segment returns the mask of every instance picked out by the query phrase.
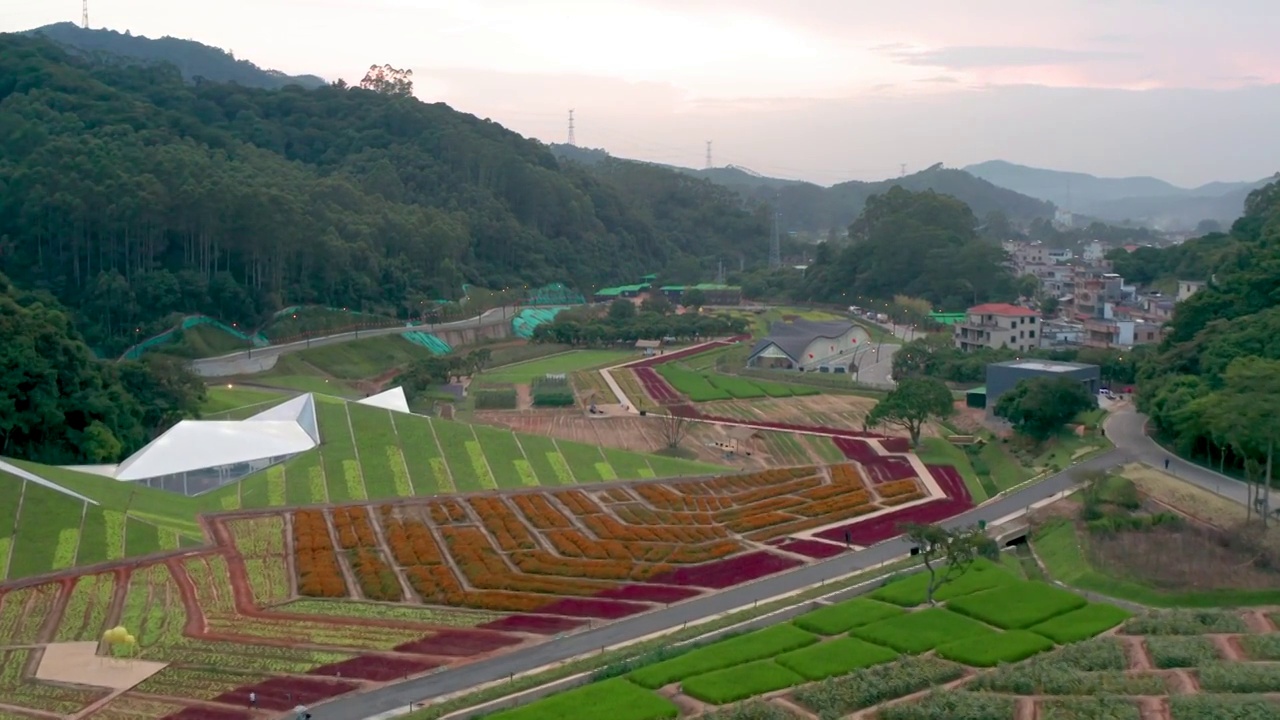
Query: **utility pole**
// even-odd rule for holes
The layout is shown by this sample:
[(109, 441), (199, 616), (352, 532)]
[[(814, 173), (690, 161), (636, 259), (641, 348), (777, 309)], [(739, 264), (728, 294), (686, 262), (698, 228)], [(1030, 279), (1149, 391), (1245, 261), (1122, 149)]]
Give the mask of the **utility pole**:
[(567, 145), (576, 146), (574, 115), (574, 109), (569, 109)]
[(709, 170), (713, 168), (712, 159), (712, 141), (706, 141), (705, 162), (705, 169)]
[(780, 211), (777, 206), (780, 202), (780, 195), (776, 195), (772, 232), (769, 255), (769, 265), (770, 269), (775, 270), (781, 268), (780, 247), (780, 232), (779, 228), (780, 220)]

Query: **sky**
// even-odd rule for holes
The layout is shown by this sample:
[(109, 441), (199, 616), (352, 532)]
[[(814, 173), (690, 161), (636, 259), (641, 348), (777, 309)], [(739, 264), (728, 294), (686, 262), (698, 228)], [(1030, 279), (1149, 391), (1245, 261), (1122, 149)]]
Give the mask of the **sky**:
[[(416, 95), (425, 101), (439, 101), (547, 142), (566, 142), (571, 108), (577, 145), (604, 149), (619, 156), (702, 168), (710, 140), (713, 166), (735, 164), (763, 174), (830, 184), (850, 179), (877, 180), (941, 163), (954, 167), (994, 159), (1105, 176), (1151, 175), (1188, 187), (1212, 181), (1256, 180), (1280, 170), (1280, 47), (1273, 35), (1280, 22), (1279, 0), (789, 0), (223, 0), (206, 3), (166, 0), (90, 0), (90, 27), (200, 40), (268, 68), (358, 82), (371, 63), (413, 69)], [(0, 0), (0, 30), (10, 31), (81, 18), (78, 0)]]

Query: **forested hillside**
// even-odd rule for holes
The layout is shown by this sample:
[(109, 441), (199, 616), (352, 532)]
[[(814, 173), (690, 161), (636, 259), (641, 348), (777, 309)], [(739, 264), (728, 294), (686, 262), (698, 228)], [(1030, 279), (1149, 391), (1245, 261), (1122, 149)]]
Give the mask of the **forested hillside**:
[(64, 22), (41, 27), (27, 33), (33, 35), (41, 35), (60, 45), (88, 55), (104, 55), (126, 60), (154, 63), (168, 63), (174, 65), (187, 81), (199, 80), (232, 83), (248, 87), (276, 89), (291, 85), (313, 88), (325, 85), (325, 80), (314, 75), (290, 76), (276, 70), (264, 69), (249, 61), (235, 58), (230, 52), (194, 41), (170, 37), (150, 38), (104, 29), (86, 29), (69, 22)]
[(172, 313), (198, 312), (253, 326), (270, 311), (289, 304), (314, 303), (395, 313), (429, 299), (457, 297), (464, 282), (492, 288), (559, 281), (582, 287), (626, 280), (674, 265), (741, 253), (748, 264), (765, 260), (769, 225), (709, 184), (647, 173), (636, 194), (577, 165), (561, 165), (546, 147), (482, 119), (410, 98), (335, 85), (309, 90), (294, 86), (272, 91), (212, 83), (187, 84), (173, 66), (128, 66), (72, 56), (45, 39), (0, 35), (0, 269), (22, 288), (47, 289), (68, 307), (92, 347), (111, 355), (165, 324)]
[[(1176, 306), (1167, 337), (1156, 357), (1139, 370), (1139, 408), (1148, 413), (1156, 429), (1184, 452), (1197, 454), (1228, 467), (1242, 467), (1244, 457), (1264, 461), (1269, 442), (1276, 440), (1280, 381), (1280, 181), (1252, 192), (1246, 201), (1244, 215), (1233, 224), (1230, 235), (1209, 238), (1190, 249), (1172, 248), (1151, 253), (1146, 262), (1211, 279), (1206, 287)], [(1198, 265), (1193, 268), (1185, 265), (1190, 258)], [(1261, 410), (1264, 420), (1250, 414)], [(1251, 365), (1256, 360), (1272, 362)]]

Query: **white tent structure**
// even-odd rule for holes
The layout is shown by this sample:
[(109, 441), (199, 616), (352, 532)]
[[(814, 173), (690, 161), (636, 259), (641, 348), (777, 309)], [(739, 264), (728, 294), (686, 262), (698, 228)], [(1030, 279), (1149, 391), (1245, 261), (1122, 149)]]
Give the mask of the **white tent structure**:
[(92, 505), (99, 505), (96, 501), (29, 472), (4, 460), (0, 460), (0, 472), (8, 473), (19, 478), (42, 486)]
[(403, 387), (396, 387), (358, 401), (356, 403), (405, 413), (411, 413)]
[(307, 393), (242, 421), (215, 421), (183, 420), (117, 466), (93, 466), (79, 469), (114, 478), (187, 495), (197, 495), (228, 484), (318, 446), (320, 442), (313, 395)]

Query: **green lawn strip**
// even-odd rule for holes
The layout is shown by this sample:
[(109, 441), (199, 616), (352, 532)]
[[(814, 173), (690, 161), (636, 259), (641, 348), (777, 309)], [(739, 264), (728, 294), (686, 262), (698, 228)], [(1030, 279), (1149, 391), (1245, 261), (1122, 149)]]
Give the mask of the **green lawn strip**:
[(260, 405), (283, 399), (280, 393), (244, 387), (212, 386), (206, 388), (206, 399), (199, 409), (202, 416), (220, 413), (248, 406)]
[(470, 426), (456, 421), (433, 419), (431, 423), (436, 435), (441, 452), (453, 481), (457, 492), (472, 492), (486, 489), (477, 473), (467, 446), (468, 443), (478, 445)]
[(525, 456), (542, 486), (555, 486), (561, 484), (555, 468), (547, 455), (558, 456), (559, 452), (554, 443), (549, 437), (538, 435), (521, 435), (519, 441)]
[(1202, 692), (1244, 694), (1273, 693), (1280, 692), (1280, 665), (1273, 664), (1226, 662), (1209, 662), (1200, 666), (1197, 673), (1199, 687)]
[(1024, 629), (1085, 606), (1088, 602), (1078, 595), (1042, 582), (1025, 581), (1014, 584), (1006, 585), (948, 601), (947, 608), (1005, 630)]
[(565, 374), (590, 369), (615, 365), (635, 357), (635, 353), (623, 351), (601, 350), (579, 350), (548, 357), (512, 364), (482, 372), (481, 376), (486, 383), (501, 383), (526, 384), (537, 378), (550, 374)]
[(1144, 640), (1153, 666), (1159, 669), (1168, 669), (1196, 667), (1217, 660), (1221, 658), (1214, 642), (1209, 637), (1189, 636), (1149, 636)]
[(429, 419), (423, 417), (401, 413), (392, 413), (393, 424), (398, 434), (403, 457), (413, 489), (417, 495), (429, 495), (452, 492), (453, 488)]
[(802, 687), (793, 694), (799, 704), (814, 711), (824, 718), (835, 718), (958, 679), (966, 672), (963, 666), (935, 657), (907, 657), (895, 662), (871, 667), (867, 669)]
[(1050, 639), (1059, 644), (1073, 643), (1088, 639), (1122, 623), (1133, 615), (1128, 611), (1110, 604), (1098, 603), (1091, 604), (1029, 627), (1031, 631)]
[(740, 665), (744, 663), (770, 658), (779, 654), (814, 644), (818, 641), (818, 637), (789, 624), (781, 624), (717, 642), (671, 659), (640, 668), (630, 673), (627, 677), (642, 687), (654, 689), (697, 675)]
[(724, 474), (733, 470), (723, 466), (700, 462), (666, 457), (659, 455), (651, 455), (647, 458), (656, 478), (671, 478), (675, 477)]
[[(1003, 568), (985, 559), (978, 559), (962, 572), (935, 589), (934, 600), (944, 601), (992, 588), (1019, 582), (1019, 578)], [(919, 572), (889, 583), (871, 593), (869, 597), (903, 607), (913, 607), (925, 602), (929, 578), (927, 572)], [(946, 568), (938, 568), (939, 575), (946, 573)]]
[(802, 629), (823, 635), (831, 636), (845, 633), (853, 628), (902, 614), (904, 610), (894, 605), (865, 598), (855, 599), (839, 603), (803, 614), (794, 620), (794, 624)]
[[(320, 450), (328, 495), (331, 502), (343, 502), (362, 499), (358, 491), (364, 488), (357, 480), (359, 469), (348, 419), (347, 403), (317, 402), (315, 408), (322, 444)], [(354, 471), (357, 475), (355, 479), (347, 477)]]
[(1045, 699), (1039, 702), (1039, 717), (1049, 720), (1139, 720), (1143, 717), (1137, 701), (1128, 698), (1110, 697), (1060, 697)]
[(575, 442), (556, 439), (555, 443), (560, 452), (568, 463), (576, 482), (582, 483), (601, 482), (603, 478), (595, 464), (605, 461), (599, 447)]
[(23, 489), (24, 481), (20, 478), (0, 472), (0, 581), (8, 576), (9, 565), (18, 513)]
[(325, 378), (317, 375), (299, 374), (268, 374), (260, 376), (253, 376), (254, 381), (263, 385), (301, 392), (308, 392), (333, 396), (348, 399), (354, 399), (360, 397), (359, 393), (344, 382), (336, 379)]
[(285, 494), (287, 504), (291, 506), (326, 503), (328, 498), (325, 485), (320, 453), (316, 451), (310, 451), (299, 455), (285, 463), (284, 468), (286, 493)]
[(127, 556), (136, 556), (159, 552), (161, 548), (158, 528), (130, 517), (126, 519), (125, 530), (125, 550)]
[(104, 507), (121, 510), (128, 509), (131, 515), (155, 524), (173, 528), (195, 537), (202, 537), (198, 523), (194, 520), (200, 501), (171, 492), (150, 488), (131, 482), (122, 482), (109, 478), (60, 467), (41, 465), (24, 461), (10, 460), (13, 464), (69, 490), (96, 501)]
[(915, 451), (921, 461), (927, 464), (954, 466), (960, 474), (975, 503), (980, 503), (990, 497), (983, 483), (964, 450), (939, 437), (923, 437)]
[(368, 498), (375, 499), (393, 498), (402, 495), (397, 488), (397, 471), (403, 474), (403, 466), (399, 456), (400, 450), (400, 441), (391, 417), (391, 413), (386, 409), (351, 403), (348, 407), (352, 429), (359, 442), (358, 454), (363, 482)]
[(1227, 695), (1196, 694), (1170, 696), (1169, 703), (1171, 720), (1269, 720), (1280, 716), (1280, 702), (1272, 699)]
[[(14, 530), (14, 545), (8, 574), (11, 579), (31, 576), (49, 572), (53, 567), (57, 545), (62, 529), (80, 528), (84, 502), (38, 484), (26, 481), (19, 481), (26, 484), (21, 511)], [(4, 482), (12, 481), (11, 477), (5, 477)]]
[(1002, 663), (1018, 662), (1053, 648), (1055, 643), (1045, 637), (1025, 630), (1012, 630), (993, 636), (983, 636), (960, 640), (939, 646), (936, 650), (941, 657), (975, 667), (993, 667)]
[(850, 635), (906, 653), (916, 654), (926, 652), (946, 643), (969, 638), (996, 635), (995, 631), (980, 622), (942, 608), (929, 608), (852, 629)]
[(1013, 717), (1016, 710), (1016, 699), (1011, 697), (961, 691), (938, 690), (913, 701), (887, 707), (878, 711), (876, 720), (937, 720), (943, 718), (950, 720), (1005, 720)]
[(1058, 659), (1061, 650), (1037, 656), (1026, 662), (998, 667), (995, 671), (979, 674), (965, 687), (970, 690), (1022, 695), (1163, 695), (1175, 692), (1176, 679), (1165, 676), (1131, 673), (1123, 668), (1128, 664), (1123, 651), (1117, 648), (1117, 659), (1105, 669), (1097, 670), (1098, 664), (1088, 664), (1082, 669)]
[(645, 477), (645, 471), (649, 470), (649, 465), (645, 456), (641, 454), (613, 448), (603, 448), (603, 452), (619, 479), (639, 479)]
[(1073, 587), (1098, 593), (1110, 597), (1152, 607), (1165, 608), (1206, 608), (1251, 606), (1280, 604), (1280, 589), (1262, 590), (1244, 590), (1230, 589), (1182, 592), (1166, 592), (1132, 581), (1112, 576), (1089, 565), (1082, 543), (1087, 541), (1070, 521), (1062, 520), (1047, 524), (1034, 534), (1031, 540), (1033, 548), (1051, 577)]
[(1192, 635), (1238, 633), (1249, 633), (1250, 629), (1238, 613), (1227, 611), (1161, 610), (1148, 612), (1133, 618), (1124, 625), (1121, 632), (1131, 635)]
[(680, 711), (675, 704), (656, 694), (643, 689), (621, 678), (616, 678), (591, 684), (551, 696), (528, 705), (488, 715), (486, 720), (595, 720), (603, 718), (610, 720), (660, 720), (677, 717)]
[(699, 700), (717, 705), (729, 703), (770, 692), (802, 684), (806, 681), (802, 676), (770, 660), (760, 660), (692, 677), (682, 681), (681, 688), (684, 693)]
[[(84, 517), (80, 535), (80, 545), (76, 563), (83, 566), (104, 562), (108, 559), (106, 551), (106, 523), (103, 510), (100, 506), (90, 506)], [(4, 559), (0, 558), (0, 564)]]
[(840, 463), (845, 461), (844, 455), (834, 444), (833, 440), (828, 437), (806, 436), (805, 440), (814, 451), (814, 453), (823, 463)]
[(308, 598), (273, 606), (274, 611), (330, 617), (360, 618), (422, 623), (452, 627), (471, 627), (505, 617), (499, 613), (436, 608), (422, 606), (312, 598)]
[(779, 655), (773, 659), (776, 663), (798, 674), (809, 681), (816, 681), (895, 660), (900, 655), (896, 651), (852, 637), (845, 637)]
[(516, 489), (524, 487), (516, 463), (526, 459), (520, 445), (511, 431), (476, 425), (472, 427), (481, 446), (488, 465), (494, 477), (497, 487), (507, 489)]
[(1253, 660), (1274, 661), (1280, 661), (1280, 633), (1271, 633), (1262, 635), (1248, 635), (1239, 639), (1246, 655)]
[(307, 349), (297, 353), (300, 359), (332, 377), (347, 380), (359, 380), (373, 377), (389, 369), (407, 364), (416, 359), (434, 356), (430, 350), (412, 343), (397, 335), (385, 335)]
[(1031, 478), (1031, 473), (1018, 464), (1005, 450), (1001, 444), (997, 442), (986, 443), (979, 453), (979, 460), (984, 466), (997, 491), (1005, 491), (1022, 483)]

